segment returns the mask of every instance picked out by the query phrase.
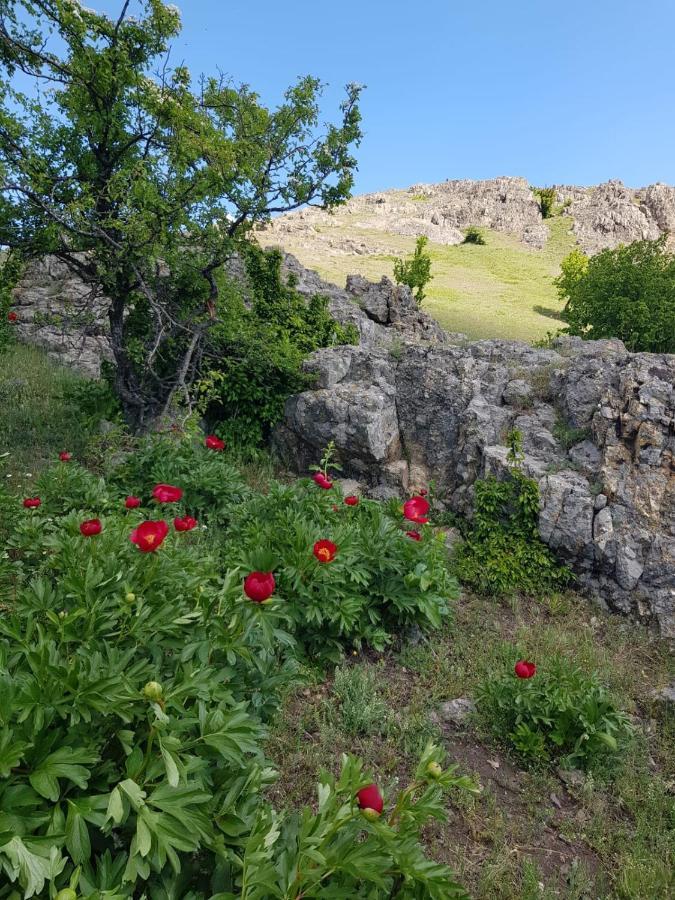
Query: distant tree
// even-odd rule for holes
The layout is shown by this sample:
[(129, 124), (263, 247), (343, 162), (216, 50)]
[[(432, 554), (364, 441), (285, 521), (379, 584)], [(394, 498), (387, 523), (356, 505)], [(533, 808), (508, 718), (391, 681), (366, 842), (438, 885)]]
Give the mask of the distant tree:
[(407, 285), (413, 292), (416, 301), (420, 306), (425, 296), (424, 289), (432, 278), (431, 271), (431, 257), (424, 251), (429, 239), (425, 236), (418, 236), (413, 256), (407, 260), (400, 258), (394, 261), (394, 276), (397, 283)]
[(351, 150), (360, 141), (359, 86), (348, 85), (338, 124), (318, 130), (321, 83), (313, 77), (300, 78), (276, 109), (267, 109), (249, 87), (209, 76), (194, 84), (185, 66), (169, 67), (169, 46), (180, 30), (179, 11), (159, 0), (120, 0), (120, 13), (112, 19), (72, 0), (0, 0), (0, 244), (20, 252), (25, 259), (52, 252), (90, 285), (99, 287), (110, 299), (108, 314), (114, 362), (114, 386), (128, 422), (137, 431), (145, 430), (168, 409), (177, 395), (189, 397), (209, 334), (228, 300), (222, 289), (224, 267), (254, 227), (273, 215), (309, 204), (332, 207), (349, 197), (356, 163)]
[(546, 219), (552, 217), (555, 211), (555, 205), (557, 194), (555, 188), (551, 187), (534, 188), (533, 192), (538, 199), (538, 204), (543, 218)]
[(463, 244), (485, 245), (486, 243), (485, 237), (480, 229), (474, 226), (470, 226), (465, 229)]
[(667, 236), (663, 235), (656, 240), (644, 240), (606, 250), (588, 259), (576, 250), (563, 261), (561, 274), (555, 281), (560, 297), (566, 301), (562, 317), (568, 324), (567, 332), (587, 339), (620, 338), (631, 351), (675, 353), (675, 256), (666, 249)]

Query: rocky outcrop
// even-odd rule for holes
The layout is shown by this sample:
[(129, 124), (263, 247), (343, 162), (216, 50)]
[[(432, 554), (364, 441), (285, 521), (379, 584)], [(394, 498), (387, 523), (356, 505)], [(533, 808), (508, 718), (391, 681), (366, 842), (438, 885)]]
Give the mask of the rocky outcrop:
[(303, 472), (320, 457), (320, 450), (332, 439), (340, 451), (346, 474), (363, 482), (372, 496), (391, 496), (414, 491), (434, 480), (438, 494), (450, 509), (470, 516), (474, 480), (489, 473), (502, 477), (507, 469), (505, 438), (509, 429), (518, 428), (524, 436), (525, 471), (539, 482), (541, 497), (539, 528), (542, 539), (575, 570), (581, 586), (609, 607), (658, 625), (664, 634), (675, 638), (675, 356), (628, 353), (620, 341), (587, 342), (564, 337), (550, 350), (537, 350), (519, 342), (491, 341), (440, 344), (406, 343), (396, 351), (348, 346), (318, 351), (306, 364), (317, 377), (316, 388), (289, 399), (284, 422), (276, 434), (276, 445), (286, 464)]

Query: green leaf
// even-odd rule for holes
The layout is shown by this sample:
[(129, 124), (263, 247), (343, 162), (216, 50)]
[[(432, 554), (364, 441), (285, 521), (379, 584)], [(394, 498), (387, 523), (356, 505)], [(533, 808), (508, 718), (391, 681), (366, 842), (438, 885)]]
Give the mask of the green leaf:
[(54, 802), (58, 800), (60, 795), (58, 778), (64, 778), (72, 782), (82, 789), (86, 788), (90, 775), (90, 771), (81, 764), (91, 764), (97, 761), (98, 756), (82, 748), (62, 747), (45, 758), (30, 775), (29, 780), (34, 789), (42, 796)]
[(69, 802), (65, 828), (66, 842), (66, 847), (73, 861), (78, 864), (88, 861), (91, 851), (91, 845), (87, 826), (85, 821), (73, 803)]

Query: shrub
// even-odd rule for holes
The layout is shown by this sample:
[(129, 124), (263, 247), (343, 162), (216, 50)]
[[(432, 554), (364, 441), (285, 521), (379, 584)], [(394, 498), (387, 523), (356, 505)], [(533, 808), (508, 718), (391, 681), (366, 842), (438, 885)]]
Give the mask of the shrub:
[(483, 232), (478, 227), (470, 226), (464, 230), (464, 244), (485, 245), (486, 241)]
[(555, 657), (540, 665), (534, 677), (517, 677), (513, 670), (489, 678), (478, 688), (477, 701), (479, 713), (498, 737), (509, 742), (515, 751), (529, 761), (538, 762), (560, 761), (564, 767), (585, 769), (611, 765), (619, 748), (630, 738), (632, 729), (625, 715), (616, 708), (606, 688), (600, 684), (595, 674), (586, 674), (563, 659)]
[(522, 436), (515, 430), (509, 437), (510, 448), (508, 457), (510, 468), (507, 478), (499, 481), (492, 477), (477, 480), (474, 485), (474, 507), (472, 519), (456, 557), (456, 572), (461, 580), (483, 594), (508, 595), (521, 592), (537, 597), (547, 590), (563, 587), (571, 580), (571, 572), (559, 563), (538, 536), (539, 491), (537, 483), (522, 473)]
[(645, 240), (603, 251), (586, 261), (576, 250), (563, 262), (561, 275), (555, 281), (559, 294), (566, 302), (561, 318), (568, 324), (567, 332), (587, 339), (620, 338), (629, 350), (637, 352), (675, 353), (675, 255), (666, 250), (666, 235), (653, 241)]
[[(456, 580), (448, 574), (445, 544), (430, 533), (420, 541), (412, 541), (402, 529), (400, 512), (394, 520), (379, 503), (363, 499), (354, 507), (345, 505), (336, 486), (325, 490), (311, 481), (303, 480), (289, 486), (271, 482), (267, 496), (254, 495), (237, 509), (222, 550), (225, 566), (240, 566), (247, 570), (273, 571), (295, 624), (297, 638), (312, 655), (338, 660), (345, 645), (359, 647), (364, 643), (381, 651), (390, 641), (394, 631), (415, 624), (425, 627), (437, 627), (448, 613), (448, 601), (458, 595)], [(312, 553), (315, 542), (326, 539), (338, 546), (334, 560), (322, 564)]]
[(14, 330), (16, 326), (11, 320), (16, 314), (12, 307), (12, 293), (13, 289), (19, 281), (23, 272), (24, 264), (19, 254), (15, 252), (5, 252), (3, 255), (0, 250), (0, 353), (14, 341)]
[(554, 187), (545, 187), (543, 188), (534, 188), (533, 193), (537, 198), (541, 214), (544, 219), (551, 218), (555, 213), (555, 206), (557, 193)]
[(309, 300), (297, 291), (293, 278), (285, 281), (281, 274), (282, 254), (276, 249), (264, 251), (252, 245), (246, 248), (245, 260), (250, 296), (245, 298), (235, 283), (229, 282), (227, 312), (219, 324), (212, 329), (204, 362), (204, 374), (197, 386), (200, 409), (209, 423), (218, 423), (218, 429), (231, 446), (248, 448), (258, 446), (282, 417), (285, 402), (290, 395), (304, 390), (312, 384), (312, 378), (301, 371), (301, 364), (307, 355), (322, 347), (358, 342), (358, 331), (352, 325), (342, 326), (329, 315), (326, 297), (315, 295)]
[[(355, 758), (345, 758), (339, 779), (322, 775), (317, 808), (290, 815), (273, 811), (263, 792), (275, 776), (261, 749), (264, 725), (276, 707), (279, 690), (298, 677), (292, 628), (302, 631), (303, 603), (291, 600), (292, 579), (280, 579), (279, 591), (264, 603), (250, 602), (242, 592), (242, 569), (225, 569), (195, 533), (169, 533), (158, 552), (141, 552), (128, 538), (148, 509), (126, 509), (112, 487), (68, 461), (45, 473), (40, 482), (43, 505), (14, 516), (0, 561), (0, 586), (5, 604), (0, 625), (0, 879), (27, 898), (71, 889), (88, 898), (176, 897), (260, 900), (273, 896), (365, 896), (383, 900), (408, 887), (414, 897), (467, 897), (446, 867), (425, 860), (418, 834), (429, 818), (444, 819), (442, 795), (448, 788), (475, 789), (471, 781), (441, 767), (443, 753), (431, 744), (426, 748), (412, 782), (404, 790), (384, 794), (383, 816), (360, 811), (356, 794), (372, 782)], [(424, 553), (417, 547), (412, 579), (397, 598), (394, 587), (399, 579), (408, 584), (410, 560), (398, 550), (380, 561), (381, 590), (392, 588), (392, 603), (401, 610), (438, 586), (426, 582), (426, 561), (435, 555), (431, 544)], [(178, 515), (189, 497), (207, 497), (216, 465), (226, 466), (221, 454), (210, 453), (204, 490), (195, 485), (167, 509)], [(93, 515), (101, 518), (102, 531), (83, 538), (79, 523)], [(309, 521), (315, 501), (304, 485), (297, 492)], [(174, 454), (182, 467), (196, 461), (197, 447)], [(371, 509), (364, 514), (386, 533), (388, 523)], [(148, 447), (139, 474), (158, 463)], [(242, 522), (256, 510), (250, 499), (243, 506)], [(377, 535), (364, 526), (358, 533), (377, 544)], [(361, 506), (343, 508), (352, 518), (364, 515)], [(328, 518), (323, 499), (315, 518)], [(163, 457), (167, 442), (159, 440), (158, 458)], [(307, 623), (316, 611), (306, 607)], [(290, 572), (292, 560), (279, 569)]]
[(431, 271), (431, 256), (424, 250), (428, 242), (427, 236), (418, 236), (412, 257), (407, 260), (397, 258), (394, 262), (394, 276), (397, 283), (407, 285), (413, 292), (416, 301), (420, 306), (425, 296), (424, 289), (432, 278)]

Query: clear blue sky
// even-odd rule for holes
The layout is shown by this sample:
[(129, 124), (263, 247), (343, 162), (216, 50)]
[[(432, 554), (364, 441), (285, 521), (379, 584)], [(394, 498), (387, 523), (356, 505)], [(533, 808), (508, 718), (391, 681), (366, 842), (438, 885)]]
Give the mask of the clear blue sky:
[[(301, 74), (314, 74), (331, 84), (326, 96), (326, 116), (335, 114), (340, 87), (350, 80), (367, 84), (362, 105), (365, 135), (359, 154), (358, 192), (452, 178), (486, 178), (502, 174), (523, 175), (533, 184), (568, 183), (591, 184), (617, 177), (633, 187), (656, 181), (675, 183), (675, 0), (427, 0), (423, 3), (374, 0), (260, 0), (178, 0), (185, 28), (173, 55), (173, 62), (185, 61), (194, 72), (221, 70), (255, 88), (267, 102), (277, 101), (284, 87)], [(91, 8), (112, 13), (120, 8), (120, 0), (84, 0)]]

